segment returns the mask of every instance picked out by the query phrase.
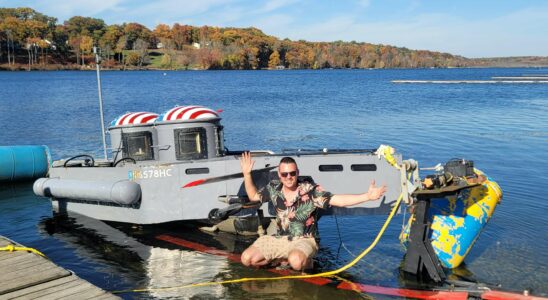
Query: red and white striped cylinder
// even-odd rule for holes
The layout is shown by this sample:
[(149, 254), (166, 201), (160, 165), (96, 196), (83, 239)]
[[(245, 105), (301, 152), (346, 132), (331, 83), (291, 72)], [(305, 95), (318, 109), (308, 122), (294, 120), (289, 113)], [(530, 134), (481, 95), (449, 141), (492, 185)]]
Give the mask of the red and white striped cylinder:
[(219, 117), (218, 113), (212, 109), (201, 106), (193, 105), (188, 106), (178, 106), (171, 109), (159, 116), (158, 121), (168, 122), (171, 121), (194, 121), (199, 120), (218, 119)]
[(125, 114), (120, 116), (111, 122), (110, 126), (112, 127), (129, 126), (152, 125), (158, 117), (158, 114), (149, 112), (129, 112)]

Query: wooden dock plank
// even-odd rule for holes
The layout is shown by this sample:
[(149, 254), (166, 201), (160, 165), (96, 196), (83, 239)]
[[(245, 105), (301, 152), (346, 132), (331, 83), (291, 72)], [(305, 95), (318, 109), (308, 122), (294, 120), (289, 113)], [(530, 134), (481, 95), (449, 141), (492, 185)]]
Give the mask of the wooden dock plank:
[(2, 247), (6, 246), (10, 244), (12, 244), (11, 241), (1, 236), (0, 237), (0, 247)]
[(34, 298), (38, 300), (47, 300), (62, 299), (68, 297), (75, 299), (80, 299), (80, 296), (83, 295), (90, 290), (96, 291), (100, 289), (85, 281), (78, 281), (78, 283), (69, 287), (65, 287), (61, 289), (54, 293)]
[(13, 252), (4, 252), (5, 255), (0, 258), (0, 266), (4, 267), (11, 264), (21, 260), (28, 260), (28, 256), (27, 255), (28, 253), (17, 251)]
[(24, 298), (28, 299), (37, 297), (56, 292), (56, 291), (65, 286), (69, 286), (73, 282), (78, 282), (79, 277), (75, 276), (67, 276), (62, 278), (61, 278), (20, 290), (11, 292), (4, 295), (0, 295), (0, 299), (11, 299)]
[[(0, 266), (3, 267), (8, 267), (8, 266), (21, 263), (23, 261), (37, 262), (44, 261), (48, 261), (48, 260), (33, 254), (17, 251), (18, 252), (13, 252), (11, 257), (7, 257), (6, 259), (0, 260)], [(15, 255), (15, 253), (17, 253), (20, 255)]]
[[(79, 289), (82, 289), (82, 281), (80, 280), (75, 280), (69, 284), (65, 284), (53, 290), (51, 290), (47, 293), (42, 293), (34, 295), (32, 295), (34, 300), (35, 299), (58, 299), (62, 297), (67, 295), (65, 291), (74, 291), (78, 292)], [(76, 300), (76, 298), (81, 299), (78, 297), (74, 297)]]
[[(120, 299), (120, 298), (101, 289), (58, 266), (46, 258), (30, 252), (24, 251), (0, 251), (0, 300), (9, 299)], [(15, 243), (8, 239), (0, 236), (0, 247), (4, 247), (11, 244), (22, 247), (22, 245)]]
[(65, 276), (69, 276), (70, 273), (54, 265), (48, 264), (35, 265), (35, 266), (23, 269), (14, 269), (2, 275), (2, 282), (5, 286), (8, 282), (15, 281), (20, 281), (22, 282), (28, 280), (25, 278), (32, 276), (38, 275), (39, 273), (43, 276), (47, 276), (50, 273), (58, 271), (64, 271)]
[(3, 262), (5, 263), (0, 264), (0, 269), (13, 271), (16, 270), (21, 270), (32, 267), (36, 265), (47, 265), (49, 264), (54, 265), (54, 264), (46, 260), (42, 259), (34, 258), (36, 259), (27, 259), (26, 260), (24, 256), (16, 260), (10, 260)]
[(32, 286), (38, 284), (46, 282), (70, 275), (69, 272), (61, 268), (57, 267), (58, 268), (48, 268), (43, 270), (39, 270), (33, 269), (33, 272), (23, 273), (10, 280), (0, 280), (3, 283), (0, 286), (0, 295), (13, 291)]
[(13, 257), (20, 256), (21, 256), (28, 252), (16, 251), (12, 252), (6, 251), (0, 251), (0, 261), (7, 259), (12, 259)]

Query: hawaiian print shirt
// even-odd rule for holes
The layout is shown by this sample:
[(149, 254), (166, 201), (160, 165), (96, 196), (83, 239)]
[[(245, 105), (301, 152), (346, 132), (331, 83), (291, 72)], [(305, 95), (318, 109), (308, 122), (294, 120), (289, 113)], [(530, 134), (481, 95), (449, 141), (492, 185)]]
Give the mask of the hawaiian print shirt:
[(259, 190), (258, 193), (263, 203), (270, 201), (276, 210), (276, 221), (279, 235), (283, 236), (296, 237), (306, 236), (318, 239), (317, 221), (318, 217), (317, 208), (326, 209), (330, 207), (329, 203), (332, 196), (330, 192), (325, 191), (318, 185), (305, 181), (298, 180), (298, 191), (295, 199), (285, 199), (282, 190), (283, 184), (278, 180), (272, 180), (269, 184)]

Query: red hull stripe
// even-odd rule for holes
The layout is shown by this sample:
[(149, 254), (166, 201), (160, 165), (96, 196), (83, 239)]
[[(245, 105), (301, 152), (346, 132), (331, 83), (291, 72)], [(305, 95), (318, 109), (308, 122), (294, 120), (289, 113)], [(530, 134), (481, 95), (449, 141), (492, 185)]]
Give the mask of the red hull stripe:
[(481, 299), (492, 300), (547, 300), (548, 298), (542, 297), (531, 296), (527, 296), (520, 294), (507, 292), (497, 291), (487, 291), (481, 295)]
[[(336, 288), (347, 290), (351, 290), (363, 293), (369, 293), (413, 298), (420, 299), (436, 299), (463, 300), (468, 298), (468, 293), (464, 292), (425, 291), (417, 290), (394, 288), (360, 284), (346, 281), (339, 284)], [(240, 255), (221, 250), (168, 235), (164, 234), (156, 236), (156, 239), (168, 242), (190, 249), (201, 252), (225, 257), (234, 262), (240, 262)], [(322, 286), (334, 282), (326, 277), (318, 277), (314, 278), (298, 279), (315, 285)], [(266, 269), (270, 272), (285, 276), (293, 274), (288, 270)]]
[(342, 282), (336, 287), (340, 289), (352, 290), (365, 293), (369, 293), (386, 295), (404, 297), (412, 298), (417, 299), (437, 299), (460, 300), (464, 300), (468, 299), (468, 292), (456, 292), (434, 291), (426, 291), (406, 289), (392, 288), (377, 286), (348, 282)]
[(217, 249), (213, 247), (209, 247), (201, 244), (192, 242), (182, 239), (168, 235), (162, 235), (156, 236), (156, 240), (157, 239), (181, 246), (186, 248), (205, 253), (226, 257), (230, 260), (234, 262), (240, 262), (240, 255), (235, 254), (225, 251)]
[(186, 188), (196, 186), (201, 184), (205, 182), (207, 180), (205, 179), (201, 179), (199, 180), (193, 181), (183, 186), (183, 188)]

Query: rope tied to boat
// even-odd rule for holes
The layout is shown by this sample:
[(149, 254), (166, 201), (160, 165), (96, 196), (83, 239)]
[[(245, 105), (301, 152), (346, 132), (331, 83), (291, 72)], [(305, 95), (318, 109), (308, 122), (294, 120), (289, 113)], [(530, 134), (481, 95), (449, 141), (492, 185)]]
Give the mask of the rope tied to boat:
[(163, 291), (173, 290), (194, 287), (198, 287), (246, 282), (253, 281), (270, 281), (292, 279), (304, 279), (322, 277), (332, 277), (348, 269), (353, 266), (358, 262), (374, 248), (384, 233), (388, 225), (397, 211), (403, 198), (403, 194), (400, 194), (388, 217), (370, 246), (364, 250), (349, 263), (342, 267), (336, 270), (313, 274), (292, 275), (275, 277), (251, 277), (220, 281), (214, 281), (198, 283), (180, 286), (156, 288), (151, 288), (115, 291), (110, 292), (114, 294), (128, 293), (133, 292), (135, 293), (140, 292)]
[(47, 258), (44, 254), (37, 250), (33, 248), (28, 247), (24, 247), (16, 246), (11, 244), (4, 247), (0, 247), (0, 251), (5, 251), (9, 252), (18, 251), (25, 251), (33, 253), (41, 256)]
[(386, 145), (380, 145), (378, 149), (374, 152), (380, 160), (381, 157), (384, 157), (387, 162), (394, 167), (399, 170), (401, 168), (400, 167), (397, 162), (393, 155), (395, 153), (395, 149), (393, 147)]

